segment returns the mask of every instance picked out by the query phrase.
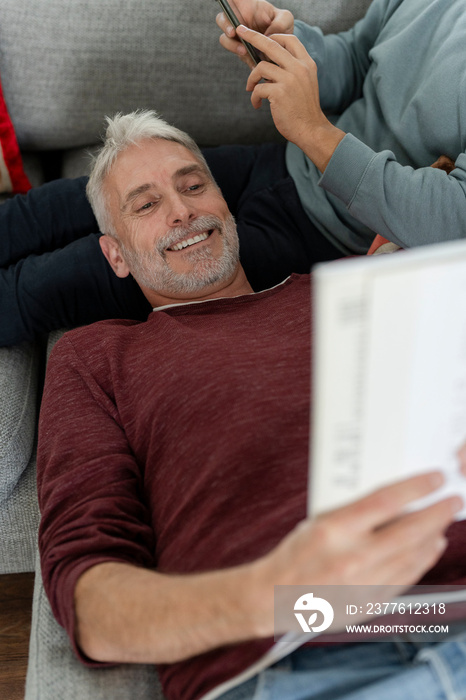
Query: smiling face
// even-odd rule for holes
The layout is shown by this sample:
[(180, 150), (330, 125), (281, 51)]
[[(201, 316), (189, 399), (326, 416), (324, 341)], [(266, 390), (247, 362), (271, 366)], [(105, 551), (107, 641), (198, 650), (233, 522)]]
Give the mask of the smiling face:
[(105, 189), (110, 214), (118, 239), (105, 235), (100, 239), (102, 250), (118, 276), (123, 277), (131, 272), (152, 304), (157, 306), (176, 301), (207, 298), (224, 294), (244, 283), (245, 278), (238, 261), (238, 241), (235, 223), (219, 190), (206, 168), (191, 151), (176, 142), (159, 139), (145, 141), (130, 147), (120, 154), (105, 181)]

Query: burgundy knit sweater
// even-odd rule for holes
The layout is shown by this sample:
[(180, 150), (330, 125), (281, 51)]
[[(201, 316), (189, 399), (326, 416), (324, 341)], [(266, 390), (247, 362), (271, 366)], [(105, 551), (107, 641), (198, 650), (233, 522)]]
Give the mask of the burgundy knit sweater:
[[(249, 562), (268, 551), (306, 515), (310, 385), (311, 297), (309, 277), (294, 275), (282, 285), (258, 294), (178, 306), (152, 313), (146, 322), (106, 321), (67, 333), (55, 348), (49, 363), (40, 421), (38, 480), (41, 511), (40, 545), (44, 583), (55, 615), (74, 641), (73, 594), (76, 580), (90, 565), (110, 560), (131, 562), (169, 573), (200, 572)], [(195, 700), (212, 688), (248, 667), (273, 644), (271, 639), (223, 648), (159, 669), (164, 691), (169, 700)], [(465, 526), (451, 527), (452, 545), (426, 581), (458, 583), (466, 580)]]

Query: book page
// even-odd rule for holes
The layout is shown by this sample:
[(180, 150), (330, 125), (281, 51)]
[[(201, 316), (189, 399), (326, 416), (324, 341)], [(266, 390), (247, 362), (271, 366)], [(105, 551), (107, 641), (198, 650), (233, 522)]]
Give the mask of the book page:
[(466, 310), (466, 250), (466, 244), (454, 242), (381, 257), (349, 260), (318, 266), (315, 273), (315, 325), (313, 415), (311, 438), (309, 510), (313, 514), (348, 503), (387, 483), (424, 471), (440, 468), (448, 475), (447, 485), (418, 506), (449, 493), (461, 492), (466, 498), (466, 480), (459, 474), (456, 451), (466, 439)]

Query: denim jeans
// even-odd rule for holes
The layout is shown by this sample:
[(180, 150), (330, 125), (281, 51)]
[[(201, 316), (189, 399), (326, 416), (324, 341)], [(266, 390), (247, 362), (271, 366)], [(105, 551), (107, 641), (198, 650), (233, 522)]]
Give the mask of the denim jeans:
[(222, 695), (218, 700), (466, 700), (466, 632), (454, 639), (440, 643), (416, 644), (404, 641), (302, 647), (250, 680)]

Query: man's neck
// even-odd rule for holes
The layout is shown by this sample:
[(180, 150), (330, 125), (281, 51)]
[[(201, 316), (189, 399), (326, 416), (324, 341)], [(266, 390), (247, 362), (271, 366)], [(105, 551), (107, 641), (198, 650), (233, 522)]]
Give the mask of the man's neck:
[(141, 287), (144, 294), (153, 308), (178, 304), (197, 302), (218, 298), (231, 297), (235, 297), (253, 293), (253, 290), (248, 281), (242, 266), (238, 266), (234, 276), (222, 282), (218, 282), (205, 288), (200, 292), (189, 295), (187, 294), (173, 295), (165, 294)]

